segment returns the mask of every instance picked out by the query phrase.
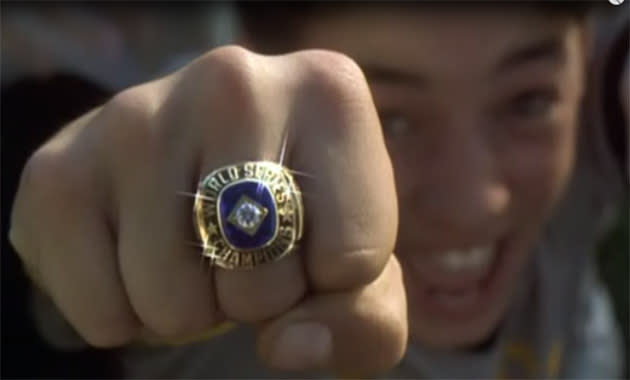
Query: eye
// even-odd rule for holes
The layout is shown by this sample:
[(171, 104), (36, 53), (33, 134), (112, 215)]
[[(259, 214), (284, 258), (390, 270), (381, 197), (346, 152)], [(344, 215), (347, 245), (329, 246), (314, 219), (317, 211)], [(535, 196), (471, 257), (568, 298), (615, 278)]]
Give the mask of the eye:
[(410, 124), (408, 118), (400, 114), (394, 113), (387, 113), (380, 118), (383, 131), (386, 137), (397, 138), (405, 135), (409, 132), (410, 128)]
[(534, 90), (525, 92), (514, 97), (510, 102), (508, 107), (511, 116), (526, 120), (536, 119), (540, 119), (549, 115), (557, 99), (557, 95), (555, 91), (551, 90)]

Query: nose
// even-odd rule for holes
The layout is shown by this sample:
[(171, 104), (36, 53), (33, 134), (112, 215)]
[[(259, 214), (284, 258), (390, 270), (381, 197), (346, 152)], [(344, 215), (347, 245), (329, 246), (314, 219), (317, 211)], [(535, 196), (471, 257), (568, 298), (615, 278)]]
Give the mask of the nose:
[(480, 242), (480, 235), (495, 236), (504, 228), (505, 218), (510, 202), (510, 192), (507, 183), (502, 179), (500, 159), (492, 149), (489, 139), (485, 137), (480, 128), (472, 128), (469, 124), (467, 128), (448, 126), (432, 136), (416, 151), (414, 174), (415, 181), (413, 202), (416, 206), (413, 210), (416, 220), (428, 230), (451, 239), (456, 235), (472, 244)]

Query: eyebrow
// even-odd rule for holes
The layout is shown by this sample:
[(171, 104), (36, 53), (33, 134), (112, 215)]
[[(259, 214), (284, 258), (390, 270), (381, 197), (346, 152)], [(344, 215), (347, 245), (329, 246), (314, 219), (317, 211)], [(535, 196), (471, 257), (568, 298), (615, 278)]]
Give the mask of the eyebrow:
[(547, 38), (533, 42), (519, 48), (515, 49), (511, 52), (505, 55), (496, 66), (494, 72), (500, 74), (512, 70), (516, 68), (533, 62), (546, 60), (555, 61), (559, 63), (563, 62), (566, 58), (565, 47), (560, 37), (547, 37)]
[[(566, 59), (565, 48), (560, 38), (556, 37), (548, 37), (515, 49), (511, 52), (507, 54), (501, 59), (492, 72), (494, 75), (503, 73), (533, 62), (547, 60), (555, 61), (561, 63)], [(403, 69), (377, 64), (368, 63), (364, 64), (359, 63), (369, 83), (376, 82), (384, 82), (422, 88), (427, 86), (430, 82), (430, 78), (418, 72), (407, 71)]]

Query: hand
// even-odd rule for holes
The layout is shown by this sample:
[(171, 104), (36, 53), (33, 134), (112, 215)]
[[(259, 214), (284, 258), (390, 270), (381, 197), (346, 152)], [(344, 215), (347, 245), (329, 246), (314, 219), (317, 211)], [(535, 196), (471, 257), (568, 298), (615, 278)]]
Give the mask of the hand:
[[(144, 328), (162, 337), (176, 337), (198, 333), (226, 320), (257, 324), (259, 355), (272, 367), (291, 369), (329, 369), (358, 375), (376, 373), (395, 365), (404, 353), (407, 340), (406, 301), (399, 264), (392, 253), (396, 237), (398, 213), (392, 170), (369, 89), (359, 68), (350, 59), (332, 52), (308, 51), (275, 57), (260, 56), (234, 46), (215, 49), (172, 75), (119, 93), (108, 103), (71, 123), (32, 156), (23, 172), (12, 215), (11, 240), (33, 278), (87, 342), (97, 347), (111, 347), (133, 342)], [(213, 276), (200, 267), (200, 250), (188, 242), (195, 241), (192, 220), (192, 199), (179, 194), (194, 191), (199, 180), (218, 167), (247, 160), (277, 160), (287, 128), (289, 140), (285, 165), (314, 179), (297, 178), (304, 194), (305, 236), (299, 252), (249, 271), (214, 269)]]

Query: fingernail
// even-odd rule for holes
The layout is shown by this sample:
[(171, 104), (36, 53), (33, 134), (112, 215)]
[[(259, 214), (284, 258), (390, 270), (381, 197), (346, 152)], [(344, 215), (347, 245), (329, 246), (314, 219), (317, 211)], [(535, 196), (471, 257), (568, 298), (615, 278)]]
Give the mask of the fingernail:
[(273, 349), (271, 359), (274, 366), (280, 369), (293, 370), (313, 368), (319, 367), (325, 364), (330, 356), (332, 341), (331, 335), (329, 329), (320, 324), (310, 322), (306, 322), (289, 326), (282, 332), (277, 340)]

